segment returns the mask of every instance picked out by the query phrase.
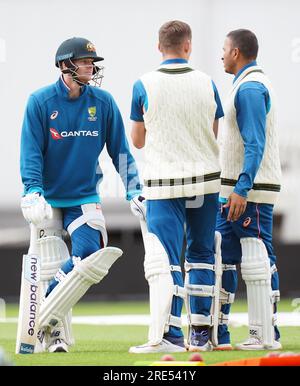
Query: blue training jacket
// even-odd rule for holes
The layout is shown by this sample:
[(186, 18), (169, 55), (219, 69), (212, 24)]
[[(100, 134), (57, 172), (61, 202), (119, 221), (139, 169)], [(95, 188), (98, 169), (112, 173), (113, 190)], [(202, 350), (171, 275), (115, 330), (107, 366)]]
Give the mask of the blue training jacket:
[(122, 178), (128, 200), (141, 193), (141, 188), (137, 169), (126, 138), (124, 126), (120, 112), (112, 96), (107, 92), (98, 88), (87, 85), (83, 86), (81, 95), (75, 99), (69, 99), (69, 90), (61, 77), (56, 83), (34, 92), (29, 98), (23, 122), (21, 142), (21, 158), (20, 163), (21, 175), (24, 186), (24, 193), (40, 192), (53, 207), (67, 207), (100, 201), (97, 185), (103, 177), (98, 161), (99, 156), (105, 145), (116, 169)]

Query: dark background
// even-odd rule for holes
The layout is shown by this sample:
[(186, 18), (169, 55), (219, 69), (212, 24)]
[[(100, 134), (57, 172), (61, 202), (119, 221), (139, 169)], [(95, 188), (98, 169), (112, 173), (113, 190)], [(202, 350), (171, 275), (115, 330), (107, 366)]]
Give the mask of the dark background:
[[(130, 229), (128, 230), (116, 231), (116, 230), (109, 232), (109, 245), (119, 247), (123, 250), (124, 254), (119, 259), (112, 267), (108, 275), (97, 285), (92, 286), (84, 298), (86, 300), (142, 300), (147, 299), (148, 289), (148, 285), (144, 277), (143, 263), (144, 251), (141, 235), (139, 230)], [(27, 246), (15, 246), (12, 245), (0, 248), (1, 269), (0, 274), (0, 297), (5, 299), (5, 301), (18, 301), (20, 286), (22, 255), (27, 252)], [(280, 288), (282, 297), (294, 297), (299, 296), (299, 288), (300, 260), (299, 255), (300, 245), (286, 245), (275, 242), (274, 246), (277, 257), (277, 265), (280, 276)], [(239, 278), (238, 297), (245, 297), (245, 286), (239, 272)]]

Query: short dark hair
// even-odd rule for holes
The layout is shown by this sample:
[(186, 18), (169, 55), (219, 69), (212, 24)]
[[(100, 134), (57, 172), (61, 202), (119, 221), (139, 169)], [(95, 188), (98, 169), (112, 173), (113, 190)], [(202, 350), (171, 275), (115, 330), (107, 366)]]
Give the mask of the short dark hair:
[(176, 49), (181, 46), (185, 39), (191, 39), (192, 33), (190, 26), (186, 23), (178, 20), (174, 20), (166, 23), (162, 25), (159, 31), (159, 42), (163, 49), (170, 49), (174, 48)]
[(258, 50), (259, 46), (258, 45), (258, 41), (256, 36), (252, 31), (245, 29), (240, 29), (229, 32), (226, 36), (231, 39), (234, 48), (239, 48), (240, 51), (243, 56), (247, 59), (253, 59), (253, 60), (257, 58)]

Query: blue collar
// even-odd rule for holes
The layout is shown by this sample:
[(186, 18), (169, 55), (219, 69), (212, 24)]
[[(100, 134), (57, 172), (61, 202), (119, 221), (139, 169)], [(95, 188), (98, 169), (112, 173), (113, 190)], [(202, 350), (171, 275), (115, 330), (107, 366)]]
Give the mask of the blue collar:
[(241, 74), (243, 72), (248, 68), (253, 66), (257, 66), (257, 62), (255, 60), (247, 64), (241, 69), (239, 71), (236, 75), (233, 81), (233, 84)]
[(184, 59), (180, 58), (175, 58), (177, 59), (169, 59), (162, 62), (161, 65), (171, 64), (184, 63), (188, 63), (188, 61)]
[(69, 96), (69, 88), (64, 81), (62, 76), (60, 76), (59, 81), (58, 79), (57, 85), (60, 95), (64, 98), (70, 101), (75, 101), (79, 99), (82, 95), (86, 93), (87, 87), (86, 85), (82, 86), (81, 89), (81, 93), (79, 97), (74, 99), (70, 99)]

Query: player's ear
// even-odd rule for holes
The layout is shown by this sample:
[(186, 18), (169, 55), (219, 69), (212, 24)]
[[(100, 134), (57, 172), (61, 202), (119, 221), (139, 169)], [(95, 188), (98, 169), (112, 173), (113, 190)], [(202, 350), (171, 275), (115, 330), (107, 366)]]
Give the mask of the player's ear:
[(190, 53), (192, 49), (192, 45), (191, 40), (186, 40), (184, 43), (183, 48), (185, 53)]
[(236, 59), (240, 58), (240, 52), (239, 48), (234, 48), (233, 51), (234, 59), (238, 60)]

